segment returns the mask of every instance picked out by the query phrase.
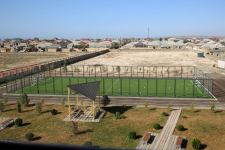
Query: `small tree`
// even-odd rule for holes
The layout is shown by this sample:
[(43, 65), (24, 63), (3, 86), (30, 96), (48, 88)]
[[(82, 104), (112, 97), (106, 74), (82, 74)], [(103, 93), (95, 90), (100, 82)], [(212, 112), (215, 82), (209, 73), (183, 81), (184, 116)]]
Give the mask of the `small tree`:
[(78, 132), (78, 122), (72, 121), (72, 131), (75, 136)]
[(63, 69), (66, 73), (67, 71), (67, 62), (68, 61), (64, 60)]
[(3, 112), (5, 108), (5, 106), (3, 102), (0, 102), (0, 112)]
[(137, 136), (135, 131), (131, 131), (130, 133), (129, 131), (128, 138), (131, 139), (136, 139)]
[(51, 114), (53, 115), (57, 115), (58, 111), (56, 109), (52, 109), (51, 111), (50, 109)]
[(211, 111), (214, 112), (215, 112), (215, 105), (214, 103), (211, 107)]
[(172, 105), (170, 101), (168, 105), (168, 110), (171, 111), (172, 109)]
[(4, 104), (6, 105), (8, 102), (8, 97), (4, 97)]
[(66, 101), (64, 97), (61, 103), (64, 107), (65, 105), (65, 101)]
[(169, 116), (169, 114), (165, 112), (163, 112), (162, 115), (165, 116)]
[(111, 47), (111, 49), (119, 49), (120, 45), (120, 44), (116, 42), (112, 42)]
[(192, 102), (191, 109), (193, 113), (194, 111), (194, 104)]
[(42, 106), (40, 102), (37, 102), (35, 106), (36, 106), (36, 112), (39, 114), (41, 114), (42, 110)]
[(28, 105), (30, 100), (29, 101), (28, 97), (26, 93), (23, 93), (21, 96), (20, 103), (25, 106), (27, 106)]
[(43, 99), (41, 99), (41, 104), (44, 105), (45, 104), (45, 100)]
[(23, 122), (24, 121), (20, 118), (17, 118), (14, 122), (14, 124), (18, 127), (22, 126)]
[(117, 66), (116, 69), (116, 70), (119, 74), (120, 70), (120, 66)]
[(20, 113), (22, 112), (21, 105), (19, 101), (17, 99), (16, 108), (17, 112)]
[(193, 139), (192, 142), (192, 146), (194, 150), (200, 150), (201, 144), (200, 140), (198, 139)]
[(116, 112), (115, 115), (116, 120), (117, 119), (121, 119), (121, 113), (120, 112)]
[(25, 138), (29, 141), (32, 141), (34, 137), (34, 134), (30, 132), (29, 132), (25, 134)]
[(86, 141), (83, 145), (83, 146), (90, 147), (93, 145), (91, 141)]
[(108, 95), (103, 95), (102, 99), (101, 100), (101, 104), (104, 106), (108, 105), (110, 103), (110, 99), (109, 99)]
[(176, 127), (177, 130), (180, 131), (185, 131), (185, 129), (183, 125), (178, 124)]
[(153, 123), (153, 128), (157, 130), (161, 129), (162, 128), (160, 124), (159, 123), (155, 123), (154, 125)]

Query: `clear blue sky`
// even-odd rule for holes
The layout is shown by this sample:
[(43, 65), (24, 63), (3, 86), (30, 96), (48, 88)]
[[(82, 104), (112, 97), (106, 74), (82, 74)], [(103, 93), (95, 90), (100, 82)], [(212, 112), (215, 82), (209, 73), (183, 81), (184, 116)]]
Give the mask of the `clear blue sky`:
[(151, 37), (169, 36), (206, 35), (212, 35), (225, 36), (225, 0), (1, 0), (0, 5), (0, 38), (13, 38), (17, 37), (28, 38), (36, 37), (45, 38), (51, 38), (55, 37), (66, 38), (93, 38), (116, 37), (147, 37), (147, 28), (149, 25)]

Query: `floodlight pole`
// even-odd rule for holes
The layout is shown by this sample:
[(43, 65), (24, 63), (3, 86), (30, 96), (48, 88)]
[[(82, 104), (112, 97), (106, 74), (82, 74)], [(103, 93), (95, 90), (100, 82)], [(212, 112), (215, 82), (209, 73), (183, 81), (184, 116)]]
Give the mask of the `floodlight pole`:
[(69, 116), (69, 120), (71, 120), (71, 115), (70, 102), (70, 88), (68, 88), (68, 103), (69, 107), (68, 108)]

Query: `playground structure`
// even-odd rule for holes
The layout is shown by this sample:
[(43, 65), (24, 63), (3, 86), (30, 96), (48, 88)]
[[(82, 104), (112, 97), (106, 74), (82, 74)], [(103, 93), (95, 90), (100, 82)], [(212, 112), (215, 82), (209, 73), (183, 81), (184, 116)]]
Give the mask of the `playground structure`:
[[(96, 98), (97, 93), (99, 89), (100, 83), (99, 81), (95, 82), (92, 82), (80, 84), (68, 85), (68, 115), (65, 119), (65, 121), (73, 121), (92, 122), (99, 122), (100, 118), (104, 115), (104, 111), (101, 111), (100, 108), (100, 103), (98, 106), (95, 104)], [(71, 107), (71, 100), (70, 95), (74, 92), (76, 92), (76, 99), (75, 104), (73, 110)], [(86, 103), (83, 99), (79, 100), (78, 93), (79, 93), (85, 96), (90, 102), (86, 104)]]

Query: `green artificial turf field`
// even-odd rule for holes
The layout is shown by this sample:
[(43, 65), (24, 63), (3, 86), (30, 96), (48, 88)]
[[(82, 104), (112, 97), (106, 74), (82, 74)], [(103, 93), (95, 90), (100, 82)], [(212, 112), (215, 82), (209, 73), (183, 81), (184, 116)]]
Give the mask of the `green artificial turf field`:
[(210, 97), (208, 93), (195, 83), (195, 80), (181, 79), (154, 79), (132, 78), (119, 78), (85, 77), (51, 77), (46, 79), (43, 79), (37, 83), (36, 81), (32, 81), (35, 83), (32, 86), (28, 86), (23, 88), (16, 91), (17, 94), (22, 92), (30, 94), (67, 94), (67, 85), (74, 84), (90, 82), (97, 81), (101, 81), (100, 90), (100, 95), (106, 94), (110, 96), (122, 96), (145, 97), (174, 97), (191, 98), (195, 97), (200, 98), (208, 98)]

